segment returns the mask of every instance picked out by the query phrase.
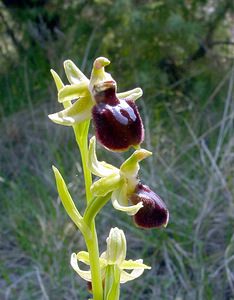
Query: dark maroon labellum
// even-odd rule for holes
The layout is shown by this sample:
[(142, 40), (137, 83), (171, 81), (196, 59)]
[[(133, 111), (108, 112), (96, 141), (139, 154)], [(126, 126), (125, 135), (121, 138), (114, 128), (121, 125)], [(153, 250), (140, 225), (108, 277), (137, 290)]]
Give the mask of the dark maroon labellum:
[(93, 121), (96, 133), (96, 137), (101, 144), (110, 150), (117, 151), (122, 151), (126, 150), (130, 147), (139, 145), (143, 141), (144, 137), (144, 131), (142, 121), (137, 108), (134, 102), (130, 100), (119, 99), (116, 97), (115, 88), (109, 88), (106, 90), (95, 94), (96, 105), (94, 106), (92, 111)]
[(136, 224), (137, 225), (142, 228), (158, 228), (167, 225), (169, 217), (169, 213), (163, 200), (156, 194), (147, 186), (140, 183), (137, 186), (135, 191), (130, 198), (130, 201), (134, 204), (138, 204), (141, 200), (143, 203), (143, 207), (133, 216)]

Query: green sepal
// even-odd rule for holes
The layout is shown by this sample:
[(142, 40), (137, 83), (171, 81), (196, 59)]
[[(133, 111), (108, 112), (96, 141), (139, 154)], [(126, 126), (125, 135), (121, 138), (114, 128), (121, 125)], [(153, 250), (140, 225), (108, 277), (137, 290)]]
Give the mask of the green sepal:
[(106, 177), (104, 177), (93, 183), (91, 187), (91, 190), (94, 196), (104, 196), (110, 192), (114, 191), (115, 190), (120, 186), (122, 181), (120, 176), (118, 173), (114, 173)]
[[(142, 275), (145, 269), (151, 269), (151, 267), (144, 264), (142, 259), (139, 259), (134, 261), (132, 260), (125, 261), (119, 266), (122, 270), (121, 274), (120, 283), (125, 283), (127, 282), (135, 279)], [(129, 273), (124, 270), (124, 269), (131, 270), (132, 268), (132, 272)]]
[(135, 176), (138, 172), (139, 170), (139, 162), (153, 154), (149, 151), (144, 149), (140, 149), (138, 150), (137, 150), (121, 165), (120, 170), (126, 176), (130, 175), (131, 177), (134, 173)]
[(79, 83), (71, 85), (66, 85), (59, 91), (58, 96), (58, 102), (61, 103), (68, 101), (74, 100), (80, 98), (80, 97), (89, 96), (91, 97), (88, 90), (88, 82), (79, 82)]
[(77, 66), (71, 60), (67, 60), (65, 61), (64, 62), (64, 67), (67, 78), (71, 85), (72, 84), (76, 84), (82, 81), (86, 81), (89, 82), (89, 80)]
[(113, 207), (117, 210), (125, 212), (129, 215), (131, 216), (136, 214), (143, 206), (143, 205), (142, 201), (134, 205), (128, 205), (128, 188), (126, 183), (125, 183), (113, 192), (111, 198)]
[(89, 168), (92, 173), (97, 176), (101, 177), (105, 177), (110, 175), (114, 173), (118, 173), (119, 171), (119, 169), (118, 169), (112, 165), (107, 163), (104, 161), (98, 161), (96, 154), (96, 139), (94, 135), (90, 140), (89, 146), (88, 163)]
[(128, 192), (126, 193), (130, 194), (134, 191), (137, 184), (139, 180), (138, 180), (137, 176), (140, 168), (139, 163), (142, 160), (152, 155), (152, 152), (148, 151), (144, 149), (141, 149), (137, 150), (122, 164), (120, 168), (120, 175), (127, 179), (128, 185)]
[(64, 86), (64, 85), (61, 79), (57, 73), (52, 69), (50, 71), (55, 82), (57, 89), (58, 93)]
[[(64, 86), (64, 85), (61, 79), (57, 73), (52, 69), (50, 71), (55, 82), (57, 89), (58, 93)], [(64, 102), (63, 106), (65, 107), (63, 108), (66, 108), (72, 105), (70, 101), (66, 101), (68, 102)]]
[(49, 118), (55, 123), (62, 125), (68, 126), (72, 126), (75, 124), (77, 124), (89, 119), (91, 119), (91, 109), (93, 104), (92, 103), (90, 97), (82, 97), (69, 107), (59, 112), (52, 114), (48, 115)]
[(135, 88), (133, 89), (125, 92), (119, 93), (117, 93), (117, 97), (121, 99), (130, 100), (135, 101), (143, 95), (143, 92), (141, 88)]

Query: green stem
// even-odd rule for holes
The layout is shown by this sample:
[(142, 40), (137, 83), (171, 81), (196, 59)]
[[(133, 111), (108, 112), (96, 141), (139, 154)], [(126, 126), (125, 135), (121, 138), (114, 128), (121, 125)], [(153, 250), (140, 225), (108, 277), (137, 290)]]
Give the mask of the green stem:
[(102, 279), (100, 270), (99, 257), (99, 252), (98, 243), (95, 225), (95, 221), (93, 220), (90, 228), (92, 233), (91, 236), (85, 237), (85, 240), (87, 248), (89, 255), (89, 260), (90, 264), (92, 281), (92, 285), (93, 299), (96, 300), (102, 300), (103, 298), (103, 292)]
[(111, 196), (111, 193), (108, 193), (108, 194), (102, 197), (97, 197), (90, 201), (85, 211), (84, 216), (84, 221), (89, 227), (92, 221), (98, 213), (109, 200)]
[(74, 130), (76, 141), (80, 150), (81, 157), (84, 176), (86, 195), (87, 203), (92, 199), (92, 195), (90, 187), (91, 187), (92, 183), (92, 178), (91, 173), (88, 167), (88, 134), (90, 122), (89, 120), (84, 123), (73, 126)]
[[(99, 253), (98, 240), (95, 226), (95, 222), (94, 217), (88, 225), (91, 231), (91, 235), (86, 235), (84, 236), (87, 248), (89, 254), (92, 282), (93, 300), (103, 300), (103, 290), (101, 274), (100, 266), (99, 261)], [(85, 183), (86, 197), (87, 205), (92, 199), (91, 187), (92, 183), (92, 176), (90, 171), (88, 167), (88, 134), (90, 121), (86, 121), (85, 123), (79, 124), (73, 127), (77, 143), (80, 150)]]

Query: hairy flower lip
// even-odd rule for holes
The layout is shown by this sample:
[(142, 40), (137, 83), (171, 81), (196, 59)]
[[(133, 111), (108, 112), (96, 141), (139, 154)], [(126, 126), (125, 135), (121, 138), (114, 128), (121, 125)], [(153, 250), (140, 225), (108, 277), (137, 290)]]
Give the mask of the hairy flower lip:
[(110, 151), (119, 152), (128, 150), (131, 147), (137, 147), (143, 142), (144, 138), (144, 129), (142, 121), (137, 107), (134, 102), (130, 100), (126, 101), (123, 99), (119, 100), (117, 97), (116, 99), (115, 94), (106, 100), (105, 98), (101, 97), (97, 99), (100, 104), (95, 105), (92, 110), (93, 123), (98, 141), (105, 147)]
[(130, 196), (130, 201), (135, 205), (141, 201), (143, 206), (133, 217), (135, 222), (138, 227), (145, 229), (165, 227), (167, 226), (169, 219), (169, 212), (163, 200), (154, 192), (146, 185), (139, 182), (136, 187), (135, 192)]

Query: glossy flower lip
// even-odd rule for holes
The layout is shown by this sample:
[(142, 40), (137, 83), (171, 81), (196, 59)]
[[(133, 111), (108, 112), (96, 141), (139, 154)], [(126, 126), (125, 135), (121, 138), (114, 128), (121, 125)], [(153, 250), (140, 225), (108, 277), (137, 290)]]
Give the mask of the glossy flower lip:
[[(120, 283), (125, 283), (129, 281), (133, 280), (141, 276), (145, 269), (150, 269), (152, 268), (144, 264), (142, 259), (134, 260), (126, 260), (126, 252), (127, 248), (126, 243), (126, 239), (123, 231), (116, 227), (111, 229), (109, 236), (107, 239), (107, 250), (101, 254), (99, 260), (101, 271), (102, 278), (104, 281), (105, 277), (106, 268), (110, 265), (115, 265), (120, 271)], [(71, 265), (81, 278), (91, 283), (91, 271), (89, 270), (85, 271), (81, 269), (78, 264), (78, 261), (82, 262), (87, 265), (90, 265), (89, 255), (88, 252), (82, 251), (77, 254), (73, 253), (71, 256)], [(132, 270), (130, 273), (124, 270)]]
[[(89, 87), (96, 105), (92, 109), (93, 122), (95, 129), (96, 135), (99, 142), (108, 149), (114, 151), (125, 151), (132, 146), (137, 146), (141, 144), (144, 138), (144, 130), (141, 118), (135, 103), (131, 100), (119, 99), (116, 94), (117, 84), (110, 76), (105, 76), (105, 71), (99, 65), (99, 69), (95, 71), (95, 62)], [(101, 72), (101, 78), (105, 78), (104, 82), (96, 80), (100, 75)]]
[[(129, 100), (127, 101), (123, 100), (119, 100), (119, 102), (114, 105), (100, 103), (94, 106), (92, 110), (93, 122), (95, 128), (96, 134), (98, 141), (108, 149), (114, 151), (125, 151), (134, 146), (136, 147), (141, 144), (144, 138), (144, 130), (142, 122), (137, 108), (134, 102)], [(115, 101), (111, 97), (111, 101), (114, 102)]]
[(116, 151), (124, 151), (133, 146), (137, 146), (144, 140), (144, 128), (137, 108), (135, 102), (138, 98), (142, 96), (142, 90), (138, 88), (122, 93), (116, 93), (117, 89), (116, 82), (109, 73), (105, 72), (105, 67), (111, 62), (103, 57), (99, 57), (94, 61), (93, 68), (90, 80), (86, 77), (72, 61), (68, 60), (64, 62), (64, 67), (66, 75), (70, 84), (65, 86), (56, 72), (52, 70), (51, 72), (55, 81), (58, 91), (58, 102), (63, 104), (64, 109), (58, 112), (49, 115), (49, 118), (55, 123), (67, 126), (73, 126), (94, 118), (93, 121), (98, 141), (109, 150)]
[(131, 195), (130, 200), (135, 206), (138, 202), (142, 202), (143, 206), (134, 216), (134, 220), (137, 226), (144, 228), (155, 228), (166, 227), (168, 223), (169, 219), (169, 212), (165, 204), (162, 199), (147, 186), (140, 183), (136, 186), (135, 192)]

